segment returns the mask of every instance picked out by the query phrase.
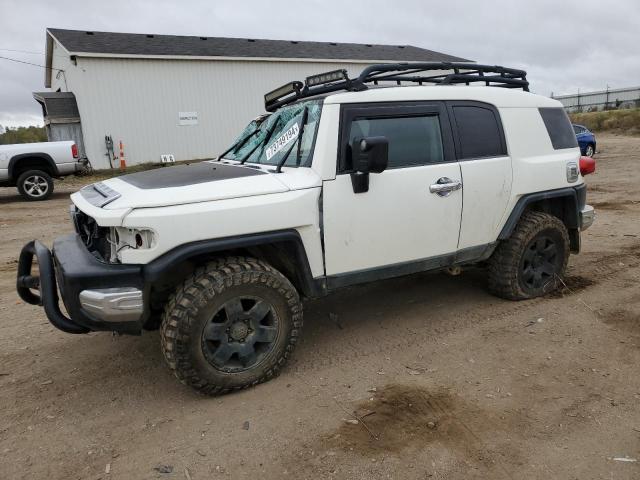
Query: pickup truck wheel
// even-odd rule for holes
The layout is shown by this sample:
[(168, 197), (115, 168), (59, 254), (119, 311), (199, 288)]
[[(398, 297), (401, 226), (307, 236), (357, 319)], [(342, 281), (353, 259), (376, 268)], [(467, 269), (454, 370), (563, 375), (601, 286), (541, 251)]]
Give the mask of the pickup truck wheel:
[(282, 274), (263, 261), (244, 257), (231, 257), (212, 262), (198, 269), (180, 285), (170, 299), (164, 311), (161, 329), (162, 350), (169, 367), (181, 382), (207, 395), (217, 395), (255, 385), (276, 376), (292, 352), (302, 328), (302, 304), (294, 287)]
[(38, 201), (45, 200), (50, 197), (53, 192), (54, 187), (53, 180), (49, 174), (41, 170), (29, 170), (19, 175), (17, 182), (17, 188), (22, 197), (30, 201)]
[(489, 262), (488, 275), (489, 290), (497, 296), (512, 300), (528, 299), (543, 295), (556, 289), (562, 278), (568, 262), (570, 247), (567, 229), (560, 219), (552, 215), (540, 212), (527, 212), (522, 216), (510, 238), (498, 245)]

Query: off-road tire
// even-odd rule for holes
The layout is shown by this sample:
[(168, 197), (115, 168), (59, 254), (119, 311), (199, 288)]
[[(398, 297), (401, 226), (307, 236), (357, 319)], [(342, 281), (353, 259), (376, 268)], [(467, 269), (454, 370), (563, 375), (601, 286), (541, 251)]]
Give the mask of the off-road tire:
[[(208, 395), (218, 395), (256, 385), (277, 376), (293, 351), (301, 331), (303, 322), (302, 305), (297, 291), (287, 278), (267, 263), (254, 258), (244, 257), (228, 257), (213, 261), (199, 268), (182, 283), (168, 301), (162, 318), (161, 331), (162, 350), (169, 368), (182, 383)], [(277, 320), (277, 335), (272, 347), (257, 364), (243, 371), (230, 373), (217, 368), (211, 361), (205, 342), (205, 327), (212, 324), (212, 317), (222, 312), (226, 304), (245, 295), (256, 295), (269, 301)]]
[[(567, 265), (570, 252), (570, 244), (567, 229), (561, 220), (554, 216), (546, 213), (530, 211), (523, 214), (512, 234), (508, 239), (500, 243), (488, 261), (488, 287), (491, 293), (499, 297), (511, 300), (522, 300), (541, 296), (554, 290), (560, 285)], [(535, 249), (535, 243), (542, 238), (546, 238), (557, 245), (557, 255), (553, 257), (553, 272), (539, 288), (532, 288), (525, 283), (524, 276), (525, 253), (530, 249)]]
[[(16, 183), (18, 191), (23, 198), (29, 201), (42, 201), (47, 199), (52, 195), (54, 188), (53, 178), (47, 173), (41, 170), (29, 170), (19, 175)], [(38, 186), (34, 186), (34, 180), (37, 179)]]

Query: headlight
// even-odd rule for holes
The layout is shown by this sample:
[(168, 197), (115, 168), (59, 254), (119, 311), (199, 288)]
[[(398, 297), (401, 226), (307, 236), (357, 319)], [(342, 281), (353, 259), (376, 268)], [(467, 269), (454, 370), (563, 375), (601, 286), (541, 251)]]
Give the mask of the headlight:
[(119, 262), (121, 259), (121, 251), (125, 249), (144, 249), (153, 248), (156, 243), (156, 238), (153, 230), (140, 228), (111, 227), (109, 233), (109, 243), (111, 247), (110, 262)]

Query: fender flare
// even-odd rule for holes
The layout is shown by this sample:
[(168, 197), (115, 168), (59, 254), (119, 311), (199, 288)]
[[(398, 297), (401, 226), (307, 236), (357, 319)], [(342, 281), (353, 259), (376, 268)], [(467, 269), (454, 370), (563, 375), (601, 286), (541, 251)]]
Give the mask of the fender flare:
[(562, 198), (565, 202), (564, 209), (564, 221), (568, 229), (579, 229), (580, 215), (580, 210), (584, 207), (586, 192), (586, 185), (582, 184), (575, 187), (568, 187), (554, 190), (532, 193), (523, 195), (517, 202), (502, 229), (498, 237), (499, 240), (504, 240), (510, 237), (518, 222), (528, 206), (541, 200), (556, 199)]
[(153, 284), (164, 280), (172, 268), (199, 256), (234, 250), (235, 249), (266, 246), (278, 246), (286, 250), (293, 263), (295, 277), (293, 282), (306, 297), (318, 297), (324, 295), (324, 284), (321, 279), (313, 279), (305, 248), (299, 233), (293, 229), (287, 230), (275, 231), (235, 236), (216, 239), (197, 241), (178, 246), (143, 266), (142, 272), (145, 283)]
[(58, 170), (54, 160), (50, 155), (44, 152), (34, 152), (32, 153), (24, 153), (15, 155), (10, 159), (8, 167), (8, 172), (9, 178), (14, 178), (13, 174), (17, 163), (22, 159), (29, 158), (35, 158), (44, 160), (47, 164), (51, 170), (52, 174), (54, 177), (58, 175)]

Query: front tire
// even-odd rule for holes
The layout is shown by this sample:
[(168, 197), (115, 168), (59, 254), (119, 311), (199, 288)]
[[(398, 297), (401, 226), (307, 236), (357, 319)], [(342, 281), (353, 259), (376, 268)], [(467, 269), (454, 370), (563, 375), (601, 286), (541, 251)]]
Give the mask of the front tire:
[(541, 296), (556, 289), (562, 281), (570, 253), (570, 244), (567, 229), (560, 219), (547, 213), (529, 211), (522, 216), (510, 238), (500, 244), (496, 249), (489, 261), (488, 276), (489, 291), (497, 296), (511, 300), (522, 300)]
[(161, 329), (162, 350), (169, 367), (180, 381), (204, 394), (217, 395), (255, 385), (275, 377), (291, 355), (302, 328), (302, 306), (298, 293), (286, 277), (263, 261), (244, 257), (231, 257), (214, 261), (198, 269), (179, 286), (165, 308)]
[(54, 185), (52, 177), (47, 173), (41, 170), (29, 170), (19, 175), (17, 182), (17, 188), (22, 197), (29, 201), (40, 201), (48, 199), (54, 191)]

